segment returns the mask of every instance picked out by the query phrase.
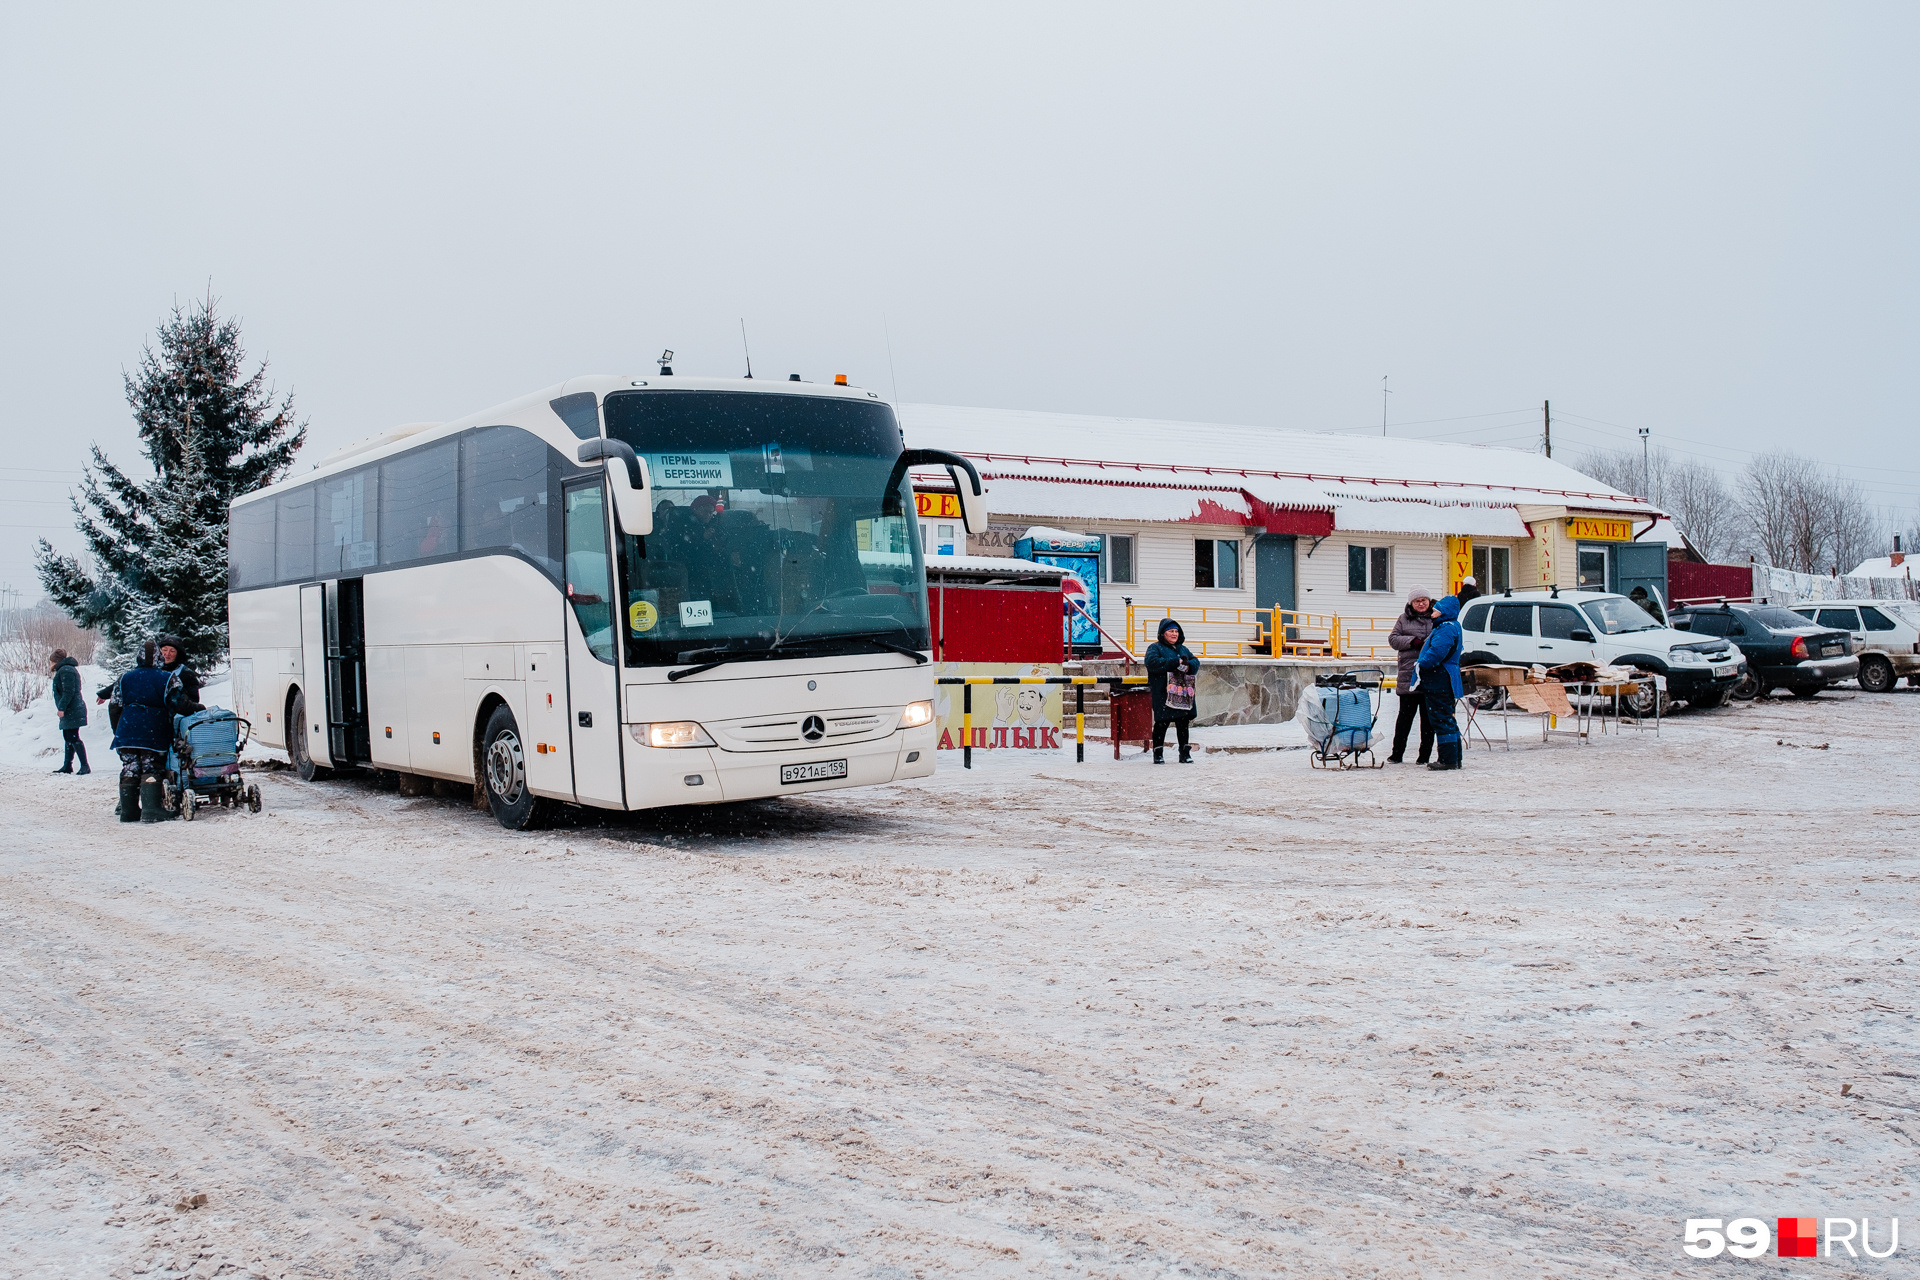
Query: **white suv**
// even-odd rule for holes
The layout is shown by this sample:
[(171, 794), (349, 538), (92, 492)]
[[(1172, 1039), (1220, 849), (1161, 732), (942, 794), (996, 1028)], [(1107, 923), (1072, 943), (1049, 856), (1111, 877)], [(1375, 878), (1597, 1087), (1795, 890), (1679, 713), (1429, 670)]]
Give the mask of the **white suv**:
[(1920, 687), (1920, 604), (1904, 601), (1858, 599), (1814, 602), (1791, 606), (1792, 611), (1826, 628), (1848, 632), (1860, 661), (1858, 681), (1863, 691), (1886, 692), (1894, 688), (1900, 676), (1905, 676), (1911, 686)]
[(1475, 599), (1460, 617), (1464, 634), (1463, 663), (1560, 664), (1579, 661), (1640, 669), (1659, 676), (1667, 696), (1703, 708), (1724, 707), (1746, 664), (1739, 648), (1725, 638), (1707, 639), (1666, 626), (1627, 597), (1606, 591), (1540, 589)]

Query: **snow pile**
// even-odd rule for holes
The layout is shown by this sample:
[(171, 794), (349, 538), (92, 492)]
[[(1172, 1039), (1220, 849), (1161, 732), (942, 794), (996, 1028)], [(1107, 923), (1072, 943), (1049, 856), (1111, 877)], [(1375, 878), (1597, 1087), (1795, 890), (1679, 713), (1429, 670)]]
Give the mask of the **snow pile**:
[[(22, 711), (15, 713), (0, 709), (0, 762), (19, 766), (57, 768), (62, 758), (64, 744), (50, 690), (34, 700)], [(92, 766), (98, 768), (102, 760), (110, 757), (111, 731), (104, 706), (93, 702), (95, 690), (114, 677), (103, 668), (86, 664), (79, 668), (82, 695), (87, 701), (90, 722), (81, 732)]]
[[(26, 767), (58, 768), (63, 756), (63, 740), (50, 691), (17, 713), (0, 710), (0, 763)], [(80, 666), (81, 692), (86, 702), (90, 722), (81, 731), (92, 769), (100, 769), (116, 759), (111, 750), (112, 733), (106, 706), (95, 701), (96, 690), (112, 682), (119, 673), (94, 665)], [(203, 685), (200, 697), (204, 706), (231, 707), (231, 681), (225, 674)], [(244, 750), (243, 759), (261, 760), (282, 757), (282, 753), (265, 748)]]

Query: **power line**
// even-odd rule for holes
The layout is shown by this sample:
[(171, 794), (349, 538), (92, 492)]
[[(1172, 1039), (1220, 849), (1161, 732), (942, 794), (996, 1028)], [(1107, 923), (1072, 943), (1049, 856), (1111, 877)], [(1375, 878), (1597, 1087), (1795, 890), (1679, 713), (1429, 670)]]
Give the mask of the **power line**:
[[(1507, 416), (1520, 413), (1532, 413), (1531, 409), (1492, 412), (1433, 419), (1405, 421), (1398, 425), (1404, 427), (1467, 420), (1481, 418)], [(1364, 431), (1371, 433), (1376, 429), (1373, 424), (1363, 427), (1335, 428), (1327, 430), (1324, 434), (1340, 434), (1350, 432)]]
[[(1761, 456), (1769, 450), (1751, 450), (1678, 436), (1663, 432), (1660, 437), (1664, 440), (1676, 440), (1702, 447), (1749, 457)], [(1910, 469), (1840, 463), (1825, 464), (1838, 469), (1863, 471), (1875, 474), (1881, 474), (1889, 471), (1920, 476), (1920, 469)], [(1588, 422), (1632, 433), (1638, 429), (1583, 415), (1566, 415)]]

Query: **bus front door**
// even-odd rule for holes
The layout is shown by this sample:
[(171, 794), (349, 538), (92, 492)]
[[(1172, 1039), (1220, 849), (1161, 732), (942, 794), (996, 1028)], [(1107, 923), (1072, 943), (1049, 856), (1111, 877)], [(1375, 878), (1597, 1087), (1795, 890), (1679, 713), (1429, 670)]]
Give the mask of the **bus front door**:
[(566, 601), (570, 617), (563, 619), (566, 635), (568, 717), (574, 793), (578, 802), (624, 808), (624, 777), (616, 659), (616, 597), (610, 553), (609, 516), (600, 479), (566, 485), (564, 489), (564, 566)]

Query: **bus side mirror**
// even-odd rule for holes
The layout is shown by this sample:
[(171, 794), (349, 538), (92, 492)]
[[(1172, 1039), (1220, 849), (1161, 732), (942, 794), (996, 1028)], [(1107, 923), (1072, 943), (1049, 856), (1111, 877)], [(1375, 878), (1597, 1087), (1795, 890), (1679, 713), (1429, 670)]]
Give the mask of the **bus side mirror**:
[(881, 515), (904, 515), (899, 496), (900, 483), (911, 466), (939, 465), (944, 467), (953, 481), (961, 507), (963, 524), (969, 533), (983, 533), (987, 530), (988, 515), (983, 486), (975, 466), (964, 457), (944, 450), (930, 449), (904, 450), (896, 460), (882, 500)]
[(638, 457), (631, 446), (619, 440), (592, 439), (582, 443), (577, 449), (577, 459), (584, 464), (603, 460), (615, 512), (621, 530), (626, 534), (644, 537), (653, 532), (653, 513), (649, 501), (650, 477), (644, 460)]

